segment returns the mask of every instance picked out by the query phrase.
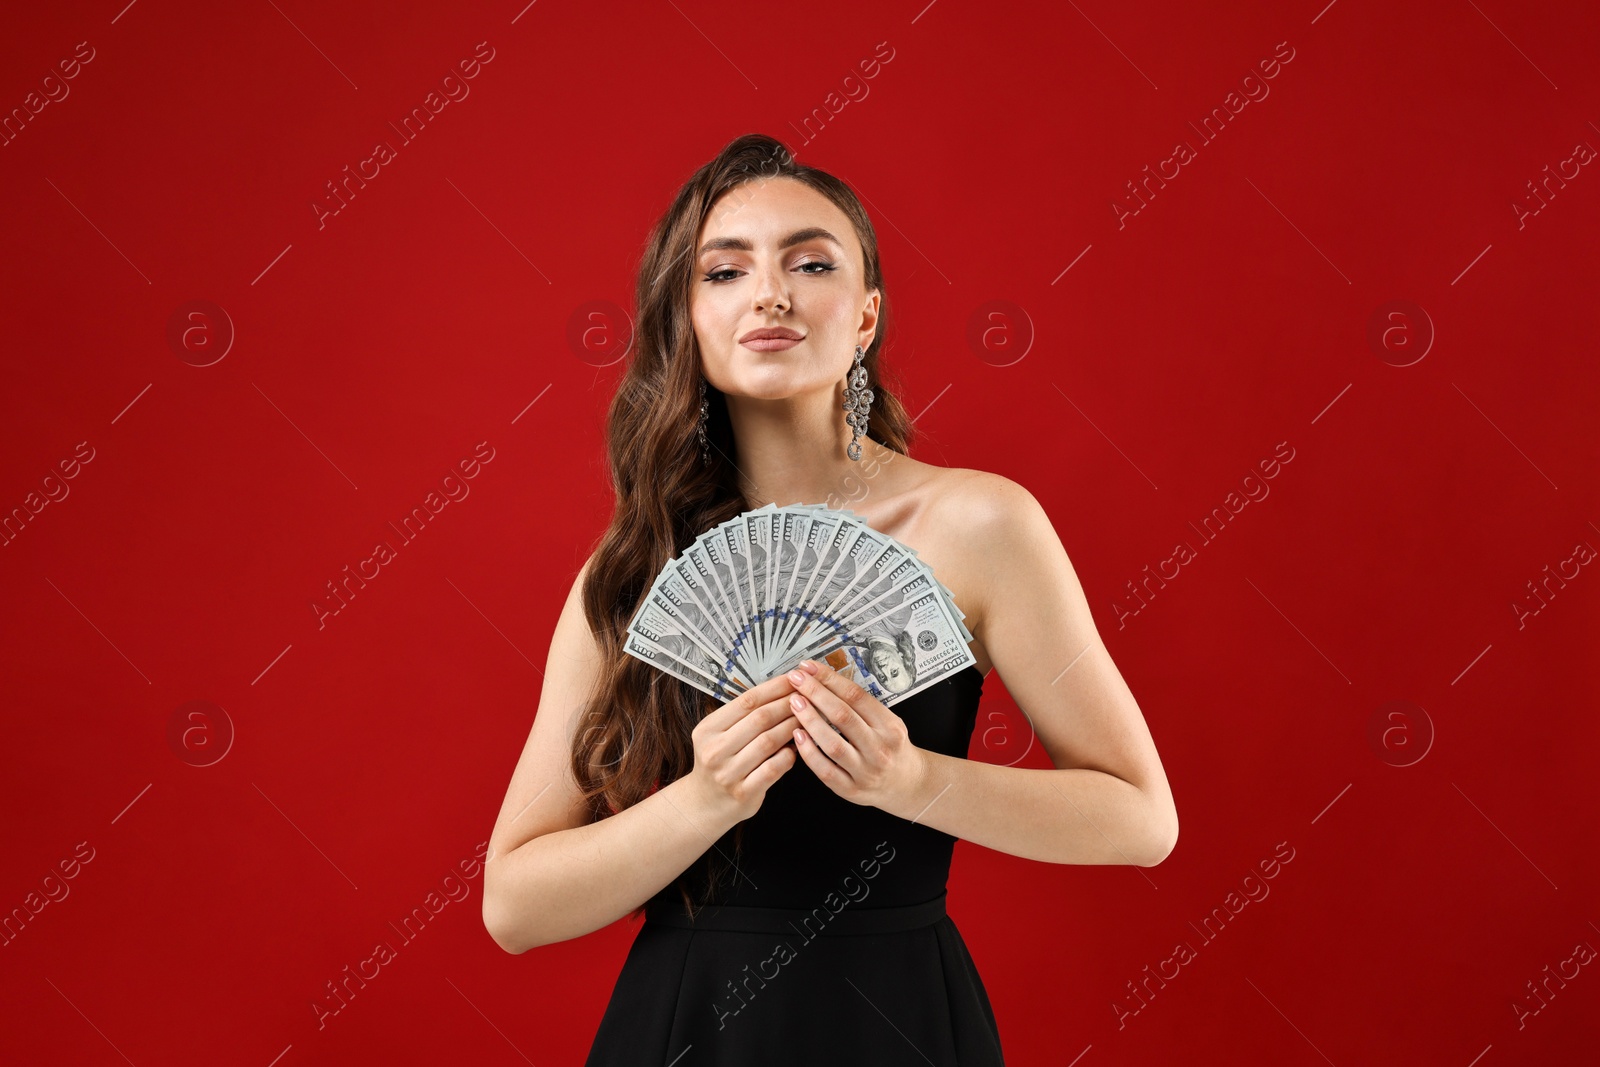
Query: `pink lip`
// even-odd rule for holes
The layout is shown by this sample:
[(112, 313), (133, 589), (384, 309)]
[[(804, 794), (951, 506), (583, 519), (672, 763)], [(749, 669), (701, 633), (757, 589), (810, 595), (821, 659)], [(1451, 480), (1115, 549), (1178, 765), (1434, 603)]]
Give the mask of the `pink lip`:
[(758, 351), (779, 351), (788, 349), (800, 343), (803, 338), (772, 337), (759, 337), (741, 342), (745, 347)]

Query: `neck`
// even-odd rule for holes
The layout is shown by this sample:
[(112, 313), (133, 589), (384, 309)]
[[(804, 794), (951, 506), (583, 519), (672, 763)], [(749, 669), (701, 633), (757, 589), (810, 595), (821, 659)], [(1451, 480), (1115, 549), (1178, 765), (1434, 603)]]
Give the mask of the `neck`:
[(853, 435), (844, 418), (841, 382), (829, 391), (776, 399), (762, 399), (728, 394), (726, 401), (736, 446), (736, 462), (740, 487), (751, 508), (799, 503), (825, 504), (846, 494), (860, 476), (862, 462), (870, 460), (881, 447), (861, 436), (862, 461), (849, 460), (846, 449)]

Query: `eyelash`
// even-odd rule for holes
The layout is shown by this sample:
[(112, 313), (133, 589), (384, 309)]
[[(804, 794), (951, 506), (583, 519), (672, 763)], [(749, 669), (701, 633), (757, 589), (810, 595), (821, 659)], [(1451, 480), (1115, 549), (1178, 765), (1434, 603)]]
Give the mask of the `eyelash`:
[[(822, 267), (822, 271), (810, 272), (802, 272), (819, 275), (828, 273), (838, 269), (832, 262), (817, 260), (800, 264), (797, 269), (814, 266)], [(730, 278), (721, 278), (717, 276), (734, 272), (736, 268), (728, 268), (708, 274), (703, 280), (713, 284), (719, 284), (734, 280)]]

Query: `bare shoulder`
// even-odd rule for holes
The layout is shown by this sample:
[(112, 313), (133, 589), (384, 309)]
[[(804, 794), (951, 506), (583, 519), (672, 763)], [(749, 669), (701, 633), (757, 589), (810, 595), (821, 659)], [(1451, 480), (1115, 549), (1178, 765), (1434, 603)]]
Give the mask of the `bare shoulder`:
[(943, 498), (944, 509), (949, 520), (963, 523), (969, 532), (981, 528), (985, 533), (998, 534), (1047, 518), (1042, 507), (1032, 493), (1018, 482), (999, 474), (970, 468), (938, 468), (944, 472), (937, 476), (942, 485), (938, 495)]
[(986, 673), (992, 664), (984, 640), (992, 610), (991, 600), (1004, 589), (1027, 585), (1049, 569), (1048, 559), (1064, 552), (1045, 509), (1025, 486), (1002, 475), (971, 468), (949, 468), (923, 464), (917, 468), (921, 501), (913, 546), (954, 595), (977, 639), (972, 646), (981, 671)]
[(970, 468), (933, 468), (936, 473), (928, 477), (930, 521), (926, 524), (941, 549), (941, 554), (984, 586), (998, 576), (998, 568), (1022, 563), (1027, 557), (1036, 557), (1041, 538), (1046, 546), (1060, 546), (1054, 527), (1042, 505), (1024, 485), (1002, 475)]

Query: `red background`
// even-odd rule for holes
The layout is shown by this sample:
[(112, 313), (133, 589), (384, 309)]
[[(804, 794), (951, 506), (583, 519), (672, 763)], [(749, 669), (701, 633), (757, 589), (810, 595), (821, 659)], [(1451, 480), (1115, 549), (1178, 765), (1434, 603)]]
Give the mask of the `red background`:
[[(0, 109), (67, 87), (0, 146), (6, 312), (0, 515), (67, 493), (7, 529), (0, 564), (5, 606), (3, 914), (66, 887), (0, 947), (0, 1061), (33, 1063), (580, 1063), (635, 929), (630, 922), (514, 958), (481, 925), (481, 874), (409, 944), (391, 927), (480, 851), (535, 711), (549, 634), (574, 572), (607, 519), (602, 413), (621, 368), (606, 340), (570, 341), (594, 302), (626, 306), (646, 229), (691, 171), (738, 133), (768, 131), (860, 191), (878, 227), (896, 326), (887, 347), (929, 462), (997, 471), (1029, 487), (1053, 516), (1108, 645), (1153, 729), (1182, 818), (1178, 849), (1158, 868), (1049, 866), (958, 843), (950, 906), (989, 986), (1010, 1063), (1537, 1064), (1594, 1055), (1600, 980), (1592, 963), (1519, 1024), (1528, 984), (1600, 936), (1593, 777), (1600, 580), (1587, 565), (1536, 605), (1527, 585), (1599, 539), (1595, 286), (1600, 177), (1590, 163), (1524, 217), (1530, 183), (1600, 138), (1594, 6), (1507, 3), (989, 4), (341, 4), (110, 4), (11, 9), (0, 33)], [(313, 205), (482, 41), (494, 56), (414, 141), (321, 225)], [(311, 606), (440, 487), (469, 488), (330, 618)], [(971, 757), (1046, 766), (999, 677), (990, 678)], [(1191, 129), (1283, 43), (1293, 56), (1210, 144)], [(382, 939), (398, 956), (320, 1029), (313, 1003)], [(1182, 138), (1196, 157), (1121, 225), (1114, 204)], [(1197, 554), (1138, 611), (1127, 586), (1182, 541)], [(1182, 941), (1196, 954), (1141, 1010), (1127, 987)], [(1263, 487), (1211, 543), (1189, 525)], [(1209, 942), (1195, 931), (1205, 915), (1265, 886)], [(69, 82), (44, 81), (83, 40), (94, 53)], [(1283, 441), (1294, 454), (1269, 482), (1245, 480)], [(1414, 305), (1374, 344), (1368, 327), (1396, 300)], [(1269, 881), (1248, 879), (1280, 846), (1294, 856)], [(482, 441), (493, 459), (450, 481)], [(46, 881), (86, 841), (72, 880)], [(869, 81), (857, 65), (892, 48)]]

